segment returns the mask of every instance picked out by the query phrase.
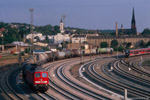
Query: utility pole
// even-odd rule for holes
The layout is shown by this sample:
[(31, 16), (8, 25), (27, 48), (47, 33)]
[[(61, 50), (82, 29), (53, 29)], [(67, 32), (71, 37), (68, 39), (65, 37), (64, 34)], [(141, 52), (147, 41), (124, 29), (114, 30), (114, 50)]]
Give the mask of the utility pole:
[(29, 10), (31, 13), (31, 19), (30, 30), (31, 36), (32, 34), (31, 41), (31, 46), (32, 44), (30, 51), (31, 55), (33, 52), (33, 13), (34, 9), (32, 8), (29, 9)]
[(116, 37), (118, 37), (118, 25), (116, 21)]

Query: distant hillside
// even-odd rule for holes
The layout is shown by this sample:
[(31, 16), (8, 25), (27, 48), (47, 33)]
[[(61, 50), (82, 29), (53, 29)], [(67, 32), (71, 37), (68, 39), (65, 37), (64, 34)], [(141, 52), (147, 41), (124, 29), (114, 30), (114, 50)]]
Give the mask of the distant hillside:
[[(27, 36), (25, 35), (30, 34), (30, 24), (22, 23), (8, 23), (0, 22), (0, 29), (1, 29), (5, 30), (1, 32), (0, 30), (0, 34), (3, 34), (4, 38), (3, 39), (0, 35), (0, 44), (5, 44), (12, 43), (14, 41), (22, 41), (24, 36)], [(54, 26), (50, 25), (47, 25), (43, 26), (32, 26), (34, 27), (33, 30), (33, 31), (43, 33), (43, 35), (54, 35), (60, 32), (59, 28), (60, 27), (56, 25)], [(70, 27), (66, 27), (65, 30), (70, 31), (75, 30), (75, 32), (79, 34), (82, 33), (86, 33), (89, 31), (85, 29), (83, 29)]]

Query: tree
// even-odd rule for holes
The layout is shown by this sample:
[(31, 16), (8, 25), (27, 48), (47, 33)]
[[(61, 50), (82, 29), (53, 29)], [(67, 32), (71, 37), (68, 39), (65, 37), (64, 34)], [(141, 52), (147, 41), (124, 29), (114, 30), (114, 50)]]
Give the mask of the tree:
[(119, 49), (117, 50), (122, 52), (124, 48), (123, 46), (119, 46), (118, 48)]
[(117, 40), (112, 40), (111, 43), (111, 47), (113, 48), (117, 48), (119, 43), (118, 42)]
[(2, 45), (2, 37), (0, 37), (0, 45)]
[(85, 49), (85, 47), (83, 46), (81, 46), (81, 49)]
[(25, 53), (29, 53), (30, 51), (29, 47), (28, 49), (27, 47), (25, 50)]
[(102, 42), (100, 45), (101, 48), (107, 48), (108, 47), (108, 43), (106, 42)]
[(143, 40), (141, 40), (139, 44), (140, 47), (143, 48), (145, 47), (145, 44)]
[(126, 44), (126, 48), (130, 48), (132, 44), (131, 42), (130, 42)]
[(144, 29), (142, 33), (143, 35), (147, 35), (150, 34), (150, 29), (149, 28), (145, 28), (147, 29)]
[(55, 27), (54, 25), (54, 30), (55, 34), (60, 33), (60, 27), (56, 25)]
[(150, 42), (149, 40), (146, 44), (146, 47), (150, 46)]
[(49, 40), (48, 35), (46, 35), (45, 40), (46, 43), (49, 43)]

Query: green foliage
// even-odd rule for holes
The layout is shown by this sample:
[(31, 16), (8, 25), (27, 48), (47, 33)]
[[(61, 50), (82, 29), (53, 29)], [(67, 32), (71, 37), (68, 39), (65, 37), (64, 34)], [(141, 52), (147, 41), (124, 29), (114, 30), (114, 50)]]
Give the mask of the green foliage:
[(60, 33), (60, 27), (56, 25), (55, 27), (54, 25), (54, 34)]
[(111, 43), (111, 47), (113, 48), (117, 48), (119, 43), (118, 42), (117, 40), (112, 40)]
[(49, 39), (47, 34), (46, 36), (45, 41), (47, 43), (49, 43)]
[[(6, 30), (3, 32), (2, 33), (4, 37), (3, 41), (4, 39), (4, 44), (12, 43), (14, 41), (21, 41), (22, 40), (24, 35), (27, 34), (28, 30), (27, 26), (29, 25), (26, 24), (12, 23), (11, 24), (0, 22), (0, 29), (3, 28)], [(15, 26), (16, 25), (18, 26)]]
[(2, 43), (3, 41), (1, 37), (0, 38), (0, 45), (4, 44)]
[(25, 51), (25, 53), (30, 53), (30, 49), (28, 48), (26, 48)]
[(46, 26), (36, 26), (34, 30), (34, 31), (43, 33), (43, 35), (48, 35), (52, 34), (50, 35), (54, 34), (53, 26), (49, 25), (44, 25)]
[[(22, 41), (24, 37), (25, 36), (30, 33), (30, 24), (20, 23), (10, 23), (12, 24), (0, 22), (0, 29), (3, 28), (6, 30), (3, 32), (4, 37), (3, 41), (4, 39), (4, 44), (8, 44), (13, 42), (14, 41)], [(60, 32), (59, 30), (59, 26), (57, 26), (57, 25), (53, 27), (54, 26), (48, 25), (44, 25), (46, 26), (33, 26), (36, 28), (32, 31), (40, 32), (44, 34), (42, 35), (53, 35)], [(47, 44), (49, 42), (47, 37), (46, 36), (46, 40)], [(0, 44), (2, 44), (2, 40), (0, 37)], [(31, 40), (27, 41), (30, 42), (30, 41)]]
[(147, 28), (143, 30), (142, 34), (145, 35), (150, 35), (150, 29), (148, 28)]
[(130, 42), (126, 44), (126, 47), (127, 49), (131, 47), (132, 43)]
[(146, 47), (150, 46), (150, 42), (149, 40), (146, 44)]
[(118, 49), (118, 51), (122, 52), (124, 49), (124, 47), (123, 46), (119, 46)]
[(145, 47), (145, 44), (143, 40), (141, 40), (139, 44), (140, 47), (143, 48)]
[(85, 47), (83, 46), (81, 46), (81, 49), (85, 49)]
[(50, 48), (46, 47), (41, 48), (46, 51), (49, 51), (49, 49)]
[(101, 48), (107, 48), (108, 47), (108, 43), (106, 42), (102, 42), (100, 45)]
[(24, 56), (24, 52), (20, 52), (21, 56)]

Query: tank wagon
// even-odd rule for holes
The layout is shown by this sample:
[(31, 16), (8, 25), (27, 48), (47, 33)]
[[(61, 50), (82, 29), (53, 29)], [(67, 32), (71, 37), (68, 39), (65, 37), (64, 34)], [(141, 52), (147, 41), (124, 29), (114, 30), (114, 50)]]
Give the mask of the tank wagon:
[[(37, 53), (27, 59), (23, 64), (23, 69), (22, 73), (23, 77), (27, 84), (28, 84), (36, 90), (39, 91), (44, 92), (48, 90), (48, 86), (49, 82), (48, 73), (45, 69), (43, 69), (41, 65), (49, 61), (57, 60), (71, 57), (76, 57), (81, 56), (83, 52), (83, 50), (85, 54), (85, 55), (89, 55), (90, 53), (92, 54), (96, 54), (97, 50), (95, 49), (91, 49), (87, 50), (86, 48), (85, 52), (84, 50), (77, 49), (72, 49), (74, 50), (67, 50), (55, 52), (50, 51), (48, 52), (41, 53)], [(111, 50), (107, 49), (106, 48), (107, 52), (111, 52), (109, 51)]]
[(63, 50), (63, 51), (65, 54), (65, 58), (69, 58), (72, 57), (72, 51), (70, 50)]
[(114, 50), (112, 49), (114, 48), (99, 48), (98, 51), (99, 53), (104, 54), (109, 54), (107, 53), (112, 54)]
[(72, 56), (75, 57), (81, 56), (81, 50), (79, 49), (72, 49)]
[(55, 52), (54, 55), (55, 59), (59, 59), (57, 60), (65, 58), (65, 52), (61, 51), (57, 51), (59, 52)]

